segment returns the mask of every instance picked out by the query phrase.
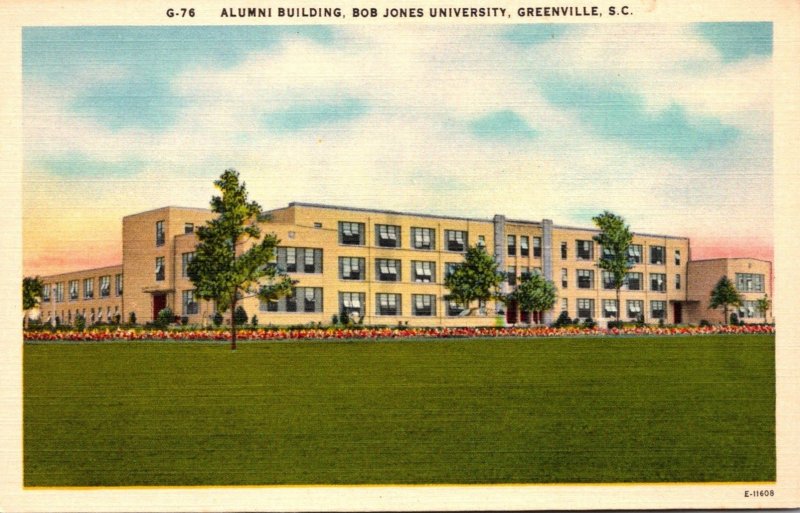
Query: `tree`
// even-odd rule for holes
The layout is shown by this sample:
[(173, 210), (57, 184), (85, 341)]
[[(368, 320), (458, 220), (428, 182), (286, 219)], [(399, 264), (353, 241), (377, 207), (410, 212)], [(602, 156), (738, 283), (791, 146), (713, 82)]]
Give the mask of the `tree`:
[(729, 306), (739, 306), (742, 302), (742, 298), (735, 288), (733, 284), (726, 276), (722, 276), (715, 286), (710, 295), (710, 303), (709, 308), (716, 309), (722, 306), (724, 314), (724, 322), (727, 324), (729, 320), (728, 312)]
[[(214, 301), (218, 312), (236, 311), (237, 303), (246, 296), (256, 295), (266, 300), (289, 293), (294, 283), (286, 275), (278, 272), (277, 268), (270, 264), (279, 241), (274, 234), (261, 235), (260, 223), (268, 220), (260, 205), (254, 201), (249, 201), (245, 183), (240, 181), (238, 172), (229, 168), (213, 183), (222, 194), (211, 198), (211, 210), (219, 215), (195, 231), (199, 241), (194, 256), (186, 271), (195, 287), (196, 295), (200, 298)], [(231, 314), (231, 349), (236, 350), (236, 316)]]
[(767, 314), (771, 307), (772, 302), (765, 293), (764, 297), (757, 300), (757, 304), (759, 311), (763, 314), (765, 324), (767, 321)]
[(516, 302), (521, 310), (525, 311), (534, 312), (548, 311), (553, 308), (557, 299), (557, 292), (553, 282), (538, 274), (524, 273), (514, 291), (508, 295), (508, 300)]
[(633, 267), (633, 262), (629, 255), (629, 250), (633, 236), (623, 218), (608, 211), (604, 211), (603, 213), (592, 218), (595, 225), (600, 229), (600, 233), (594, 236), (593, 240), (601, 246), (602, 252), (598, 265), (602, 270), (610, 274), (616, 294), (616, 322), (619, 327), (621, 309), (620, 290), (624, 284), (629, 270)]
[(498, 271), (498, 263), (480, 246), (468, 247), (463, 263), (457, 265), (451, 274), (445, 277), (444, 285), (451, 292), (445, 295), (445, 299), (454, 301), (468, 308), (471, 313), (475, 310), (469, 306), (473, 301), (480, 300), (484, 301), (499, 297), (499, 287), (505, 278), (503, 274)]
[(22, 298), (24, 314), (24, 324), (27, 328), (29, 317), (28, 312), (39, 305), (44, 289), (44, 285), (41, 279), (38, 277), (24, 277), (22, 284)]

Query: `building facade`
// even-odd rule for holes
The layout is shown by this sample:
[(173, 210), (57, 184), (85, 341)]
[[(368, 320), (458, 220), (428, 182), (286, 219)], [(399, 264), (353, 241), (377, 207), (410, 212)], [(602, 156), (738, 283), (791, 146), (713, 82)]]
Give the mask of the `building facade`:
[[(292, 294), (279, 300), (264, 302), (255, 297), (244, 298), (242, 304), (250, 317), (257, 316), (260, 324), (289, 325), (329, 322), (344, 315), (368, 325), (451, 326), (491, 326), (499, 323), (549, 323), (564, 310), (572, 318), (612, 321), (620, 311), (620, 319), (681, 324), (717, 319), (707, 307), (710, 276), (720, 270), (745, 275), (744, 268), (751, 259), (731, 264), (725, 259), (712, 268), (705, 261), (691, 262), (689, 238), (635, 233), (629, 256), (634, 263), (618, 304), (610, 279), (597, 265), (603, 250), (592, 240), (598, 230), (555, 225), (551, 220), (531, 221), (507, 219), (500, 214), (491, 219), (441, 216), (291, 202), (287, 207), (272, 210), (263, 231), (276, 234), (280, 241), (274, 264), (298, 282)], [(122, 263), (118, 266), (43, 277), (47, 292), (40, 308), (44, 321), (72, 324), (78, 312), (91, 322), (130, 321), (132, 313), (140, 324), (154, 320), (161, 309), (167, 307), (190, 324), (208, 325), (215, 312), (211, 303), (197, 299), (186, 271), (198, 241), (193, 231), (214, 216), (208, 209), (166, 207), (128, 216), (123, 219)], [(485, 304), (459, 305), (446, 300), (445, 276), (462, 261), (468, 246), (483, 245), (506, 275), (503, 291), (510, 292), (524, 273), (539, 273), (554, 283), (560, 294), (554, 309), (548, 312), (522, 312), (515, 305), (489, 301)], [(760, 262), (754, 272), (763, 276), (744, 283), (760, 283), (758, 294), (771, 296), (771, 268)], [(105, 295), (72, 298), (71, 291), (77, 281), (79, 293), (88, 287)], [(763, 318), (745, 315), (746, 322), (763, 322)]]

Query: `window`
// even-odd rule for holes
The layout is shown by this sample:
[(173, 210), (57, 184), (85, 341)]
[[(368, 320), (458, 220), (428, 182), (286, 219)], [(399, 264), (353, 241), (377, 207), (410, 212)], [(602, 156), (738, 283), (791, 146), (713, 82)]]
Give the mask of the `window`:
[(79, 280), (69, 280), (69, 300), (72, 301), (78, 300), (79, 296)]
[(562, 289), (567, 289), (568, 287), (568, 270), (562, 267), (561, 272), (561, 285)]
[(529, 256), (529, 237), (527, 236), (520, 236), (520, 256)]
[(651, 301), (651, 319), (665, 319), (666, 309), (666, 301)]
[(155, 228), (156, 246), (160, 246), (164, 245), (165, 241), (164, 222), (163, 220), (155, 222)]
[(50, 300), (50, 291), (51, 287), (49, 284), (45, 284), (42, 289), (42, 296), (41, 298), (42, 302), (49, 302)]
[(339, 243), (346, 245), (364, 245), (364, 224), (355, 222), (339, 222)]
[(297, 253), (296, 248), (290, 247), (292, 248), (285, 248), (285, 272), (289, 273), (293, 273), (297, 272)]
[(480, 247), (485, 247), (485, 236), (483, 235), (479, 235), (478, 237), (477, 246)]
[(90, 299), (94, 297), (94, 279), (90, 278), (84, 280), (83, 284), (84, 286), (84, 299)]
[(413, 316), (435, 316), (435, 297), (432, 295), (413, 294), (412, 296)]
[(429, 250), (435, 249), (435, 230), (428, 228), (411, 228), (411, 244), (414, 249)]
[(523, 276), (530, 275), (530, 268), (527, 266), (523, 266), (521, 267), (520, 268), (520, 276)]
[(603, 271), (602, 274), (603, 288), (607, 290), (615, 290), (614, 276), (612, 272), (607, 271)]
[(675, 288), (676, 290), (680, 290), (681, 288), (681, 275), (679, 274), (675, 274)]
[(663, 265), (665, 262), (665, 250), (664, 246), (650, 246), (650, 263), (656, 265)]
[(593, 317), (594, 309), (594, 299), (577, 299), (577, 313), (578, 317), (584, 319)]
[(508, 256), (516, 256), (516, 236), (514, 235), (508, 235), (507, 238), (507, 250)]
[(323, 311), (322, 298), (322, 288), (314, 287), (299, 287), (295, 289), (296, 291), (296, 297), (301, 298), (303, 303), (303, 312), (310, 313), (319, 313)]
[(197, 314), (199, 310), (198, 305), (195, 299), (194, 290), (187, 290), (182, 292), (182, 315), (192, 315)]
[(736, 287), (739, 292), (764, 292), (764, 274), (742, 273), (735, 273), (736, 281)]
[(650, 290), (656, 292), (666, 292), (666, 274), (652, 273), (650, 275), (650, 281), (651, 283)]
[(275, 254), (278, 268), (281, 272), (295, 273), (318, 274), (323, 272), (322, 267), (322, 249), (310, 248), (278, 247)]
[(188, 277), (188, 269), (189, 265), (195, 256), (195, 252), (187, 252), (182, 254), (182, 277)]
[(123, 283), (122, 274), (116, 274), (115, 277), (115, 290), (116, 296), (121, 296), (123, 293)]
[(576, 240), (576, 258), (579, 260), (593, 260), (593, 242), (585, 240)]
[(568, 257), (568, 246), (567, 242), (562, 242), (561, 245), (561, 256), (562, 260), (566, 260)]
[(449, 277), (455, 271), (459, 264), (457, 263), (456, 263), (449, 262), (444, 264), (444, 274), (445, 278)]
[(164, 257), (157, 257), (155, 260), (155, 281), (163, 281), (165, 278)]
[(448, 251), (462, 252), (465, 251), (467, 244), (467, 231), (445, 230), (445, 235), (447, 246)]
[(62, 281), (61, 283), (57, 283), (55, 286), (55, 302), (63, 302), (64, 298), (64, 284)]
[(365, 293), (347, 292), (339, 292), (339, 298), (340, 306), (339, 310), (341, 315), (348, 316), (363, 316), (365, 309)]
[(411, 264), (413, 273), (412, 279), (416, 282), (435, 282), (435, 263), (426, 261), (412, 261)]
[(106, 298), (110, 296), (111, 289), (110, 284), (110, 275), (105, 276), (101, 276), (99, 279), (100, 297)]
[(194, 224), (192, 223), (185, 223), (184, 226), (184, 234), (190, 234), (194, 232)]
[(617, 303), (615, 299), (603, 299), (603, 318), (615, 318), (617, 315)]
[(627, 300), (627, 312), (628, 318), (633, 319), (638, 319), (642, 313), (644, 305), (642, 300)]
[(401, 296), (397, 294), (378, 293), (376, 296), (376, 315), (390, 315), (392, 316), (401, 315)]
[(378, 281), (385, 281), (396, 282), (401, 281), (401, 265), (400, 260), (380, 259), (376, 259), (375, 266), (376, 264), (376, 273)]
[(744, 300), (739, 310), (739, 315), (740, 319), (749, 318), (764, 317), (764, 313), (758, 307), (758, 302), (753, 300)]
[(540, 258), (542, 255), (541, 238), (539, 237), (533, 237), (533, 256), (536, 258)]
[(627, 289), (631, 291), (635, 291), (642, 290), (642, 282), (643, 278), (642, 273), (636, 272), (628, 272), (626, 276), (626, 281)]
[(674, 252), (674, 257), (675, 265), (677, 266), (681, 265), (681, 254), (679, 249), (676, 249)]
[(400, 247), (400, 227), (393, 225), (386, 225), (378, 224), (376, 227), (376, 238), (380, 247)]
[(563, 312), (567, 312), (568, 314), (568, 299), (566, 298), (562, 298), (561, 301), (561, 311)]
[(628, 249), (629, 261), (634, 264), (642, 264), (642, 253), (643, 249), (642, 245), (636, 244), (631, 244)]
[(468, 313), (468, 308), (462, 305), (457, 302), (452, 300), (447, 300), (447, 315), (451, 317), (455, 317), (463, 315)]
[(593, 289), (593, 279), (594, 271), (590, 270), (580, 269), (576, 271), (577, 277), (577, 287), (581, 289)]
[(509, 266), (507, 270), (507, 281), (510, 286), (515, 286), (516, 284), (516, 266)]
[(316, 229), (322, 228), (322, 226), (323, 226), (321, 222), (314, 222), (313, 224), (314, 228), (318, 228)]
[(345, 280), (364, 280), (364, 258), (354, 257), (339, 257), (339, 278)]

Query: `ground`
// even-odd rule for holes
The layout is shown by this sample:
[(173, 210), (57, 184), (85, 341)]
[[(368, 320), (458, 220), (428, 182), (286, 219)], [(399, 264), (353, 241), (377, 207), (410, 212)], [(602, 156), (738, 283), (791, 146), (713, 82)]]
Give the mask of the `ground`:
[(244, 342), (235, 353), (222, 342), (27, 343), (24, 352), (24, 481), (27, 486), (439, 483), (662, 482), (770, 481), (775, 479), (775, 408), (774, 335), (720, 335), (706, 336), (422, 340), (336, 342)]

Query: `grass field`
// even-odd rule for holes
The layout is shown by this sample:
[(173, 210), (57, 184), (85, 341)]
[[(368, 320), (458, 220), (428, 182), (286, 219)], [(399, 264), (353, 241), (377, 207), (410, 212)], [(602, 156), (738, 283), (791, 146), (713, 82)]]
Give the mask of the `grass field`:
[(164, 342), (27, 344), (24, 349), (24, 481), (27, 486), (317, 484), (413, 483), (766, 481), (775, 479), (774, 336), (724, 336), (404, 341), (244, 343), (235, 353), (222, 344)]

